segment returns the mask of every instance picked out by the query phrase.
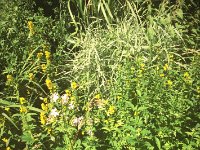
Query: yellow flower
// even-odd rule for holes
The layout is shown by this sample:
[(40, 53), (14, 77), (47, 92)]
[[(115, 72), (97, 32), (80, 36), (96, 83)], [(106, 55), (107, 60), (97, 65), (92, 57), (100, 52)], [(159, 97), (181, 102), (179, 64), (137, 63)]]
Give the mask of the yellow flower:
[(21, 105), (24, 105), (22, 104), (26, 103), (26, 101), (24, 97), (20, 97), (20, 99), (19, 100)]
[(72, 82), (71, 85), (71, 87), (74, 91), (78, 86), (76, 82)]
[(169, 86), (172, 86), (173, 82), (171, 80), (167, 80), (167, 83), (165, 83)]
[(200, 94), (200, 87), (197, 87), (197, 93)]
[(46, 117), (44, 112), (41, 112), (40, 115), (40, 121), (43, 126), (46, 122)]
[(42, 54), (44, 53), (40, 52), (38, 53), (37, 54), (37, 58), (39, 59), (44, 55)]
[(184, 78), (189, 79), (190, 76), (188, 72), (185, 72), (184, 74)]
[(20, 106), (20, 112), (22, 113), (26, 113), (27, 112), (27, 108), (23, 106)]
[(1, 140), (6, 143), (8, 142), (8, 139), (4, 138)]
[(6, 147), (6, 150), (11, 150), (11, 148), (10, 147)]
[(145, 64), (140, 64), (141, 69), (144, 70)]
[(164, 77), (165, 76), (162, 72), (160, 75), (160, 77)]
[(169, 68), (168, 64), (165, 64), (163, 67), (163, 68), (166, 72)]
[(50, 79), (46, 79), (46, 85), (49, 90), (52, 90), (53, 88), (53, 84), (51, 80)]
[(114, 106), (110, 106), (107, 112), (107, 114), (108, 116), (114, 114), (115, 110), (115, 107)]
[(10, 107), (5, 107), (5, 109), (4, 107), (5, 111), (9, 111), (10, 109)]
[(33, 28), (33, 22), (32, 21), (28, 21), (28, 26), (29, 30), (32, 30)]
[(66, 89), (65, 92), (69, 98), (71, 95), (71, 94), (70, 90)]
[(34, 76), (33, 73), (29, 73), (29, 79), (32, 80), (33, 80)]
[(28, 21), (28, 26), (30, 33), (29, 37), (30, 36), (34, 34), (33, 26), (33, 22), (32, 21)]
[(42, 64), (41, 67), (42, 71), (45, 72), (46, 72), (47, 66), (48, 65)]
[(100, 99), (101, 95), (100, 97), (100, 94), (97, 94), (97, 96), (96, 94), (94, 98), (96, 99)]
[(43, 99), (44, 103), (47, 103), (47, 101), (48, 103), (47, 98), (45, 98)]
[(47, 104), (42, 103), (41, 106), (42, 110), (46, 111), (46, 113), (48, 109)]
[(7, 81), (9, 82), (13, 80), (13, 79), (12, 75), (7, 75)]
[(45, 51), (45, 55), (47, 60), (51, 59), (50, 58), (51, 53), (49, 51)]

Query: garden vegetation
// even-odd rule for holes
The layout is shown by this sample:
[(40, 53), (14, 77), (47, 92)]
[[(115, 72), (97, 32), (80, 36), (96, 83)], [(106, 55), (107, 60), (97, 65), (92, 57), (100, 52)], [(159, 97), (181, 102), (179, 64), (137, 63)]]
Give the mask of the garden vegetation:
[(189, 0), (66, 0), (0, 0), (0, 132), (0, 150), (30, 150), (34, 149), (41, 150), (196, 150), (200, 148), (200, 22), (200, 9), (199, 1)]

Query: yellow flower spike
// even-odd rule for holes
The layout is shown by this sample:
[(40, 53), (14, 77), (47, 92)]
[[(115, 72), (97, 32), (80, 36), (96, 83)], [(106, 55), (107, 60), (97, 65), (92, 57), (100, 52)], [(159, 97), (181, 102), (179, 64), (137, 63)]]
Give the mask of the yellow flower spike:
[(184, 78), (188, 79), (190, 76), (188, 72), (185, 72), (184, 74)]
[(9, 82), (13, 80), (13, 79), (12, 75), (7, 75), (7, 81)]
[(34, 74), (33, 73), (29, 73), (29, 79), (32, 81), (34, 77)]
[(34, 34), (33, 26), (33, 22), (32, 21), (28, 21), (28, 27), (30, 32), (29, 36), (30, 36)]
[(41, 67), (42, 71), (45, 72), (46, 72), (47, 66), (48, 65), (42, 64)]
[(44, 53), (40, 52), (38, 53), (37, 54), (37, 58), (40, 59), (42, 59), (40, 58), (44, 55), (42, 54)]
[(71, 95), (71, 91), (67, 89), (66, 88), (65, 92), (69, 98)]
[(198, 85), (197, 89), (197, 93), (200, 94), (200, 87)]
[(74, 90), (77, 89), (78, 86), (76, 82), (72, 82), (71, 84), (71, 88)]
[(165, 71), (169, 70), (169, 68), (168, 64), (165, 64), (163, 67), (163, 68)]
[(173, 82), (171, 80), (167, 80), (167, 84), (168, 86), (172, 86)]
[(28, 26), (29, 30), (32, 30), (33, 28), (33, 22), (32, 21), (28, 21)]
[(4, 107), (5, 111), (9, 111), (10, 109), (10, 107), (5, 107), (5, 109)]
[(2, 141), (6, 143), (8, 142), (8, 139), (7, 138), (3, 138)]
[(143, 64), (140, 64), (140, 66), (143, 70), (145, 66), (145, 64), (141, 63)]
[(160, 77), (164, 77), (165, 76), (162, 72), (160, 75)]
[(45, 55), (47, 60), (49, 60), (51, 55), (52, 54), (48, 51), (45, 51)]
[(40, 115), (40, 121), (42, 125), (46, 124), (46, 117), (44, 112), (41, 112)]
[(21, 105), (24, 105), (22, 104), (26, 103), (26, 101), (24, 97), (20, 97), (19, 100)]
[(115, 110), (115, 107), (114, 106), (110, 106), (107, 112), (107, 114), (108, 116), (114, 114)]
[(53, 89), (53, 85), (52, 81), (48, 78), (46, 80), (46, 85), (49, 90), (52, 90)]
[(46, 113), (48, 110), (47, 104), (42, 103), (41, 105), (42, 111), (43, 109)]
[(97, 94), (97, 96), (96, 94), (94, 98), (96, 99), (100, 99), (101, 98), (100, 94)]
[(27, 108), (24, 106), (20, 106), (20, 112), (22, 113), (26, 113), (27, 112)]
[(47, 98), (43, 98), (43, 102), (46, 103), (48, 102)]
[(10, 147), (6, 147), (6, 150), (11, 150), (11, 148)]

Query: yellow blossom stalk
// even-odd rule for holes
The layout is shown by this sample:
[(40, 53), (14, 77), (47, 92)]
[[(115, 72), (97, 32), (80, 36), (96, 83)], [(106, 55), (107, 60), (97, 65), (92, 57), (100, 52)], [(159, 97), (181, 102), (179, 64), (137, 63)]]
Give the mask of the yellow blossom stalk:
[(41, 105), (42, 111), (43, 109), (46, 113), (48, 110), (47, 104), (42, 103)]
[(45, 51), (46, 60), (49, 60), (51, 55), (52, 54), (48, 51)]
[(101, 95), (100, 97), (100, 94), (97, 94), (97, 96), (96, 94), (94, 98), (96, 99), (100, 99)]
[(164, 77), (165, 76), (162, 72), (160, 75), (160, 77)]
[(8, 142), (8, 139), (7, 138), (3, 138), (2, 141), (6, 143)]
[(190, 76), (188, 72), (185, 72), (184, 74), (184, 78), (189, 79)]
[(47, 98), (43, 98), (43, 102), (46, 103), (48, 102), (48, 99)]
[(71, 95), (71, 91), (67, 89), (66, 88), (65, 92), (69, 98)]
[(26, 101), (24, 97), (20, 97), (19, 100), (21, 105), (24, 105), (22, 104), (26, 103)]
[(11, 148), (10, 147), (6, 147), (6, 150), (11, 150)]
[(53, 84), (51, 80), (47, 78), (46, 81), (46, 85), (49, 90), (52, 90), (53, 88)]
[(71, 85), (71, 87), (74, 91), (78, 86), (76, 82), (72, 82)]
[(108, 116), (114, 114), (115, 110), (115, 107), (114, 106), (110, 106), (107, 112), (106, 112)]
[(167, 83), (165, 83), (169, 86), (172, 86), (173, 82), (171, 80), (167, 80)]
[(40, 121), (42, 125), (46, 124), (46, 117), (44, 112), (41, 112), (40, 115)]
[(28, 21), (28, 26), (29, 30), (32, 30), (33, 28), (33, 22), (32, 21)]
[(12, 75), (7, 75), (7, 81), (9, 82), (13, 80), (13, 79)]
[(4, 107), (5, 111), (9, 111), (10, 109), (10, 107), (5, 107), (5, 109)]
[(27, 108), (24, 106), (20, 106), (20, 112), (22, 113), (26, 113), (27, 112)]
[(33, 22), (32, 21), (28, 21), (28, 27), (30, 32), (29, 35), (30, 36), (34, 34), (33, 26)]
[(42, 64), (41, 67), (42, 71), (45, 72), (46, 72), (47, 66), (48, 65)]
[(34, 77), (33, 73), (29, 73), (29, 79), (32, 81)]
[(141, 69), (144, 70), (145, 64), (141, 63), (143, 64), (140, 64)]
[(169, 69), (169, 68), (168, 64), (165, 64), (163, 67), (164, 71), (170, 70)]
[(42, 59), (40, 58), (44, 55), (42, 54), (44, 53), (40, 52), (38, 53), (37, 54), (37, 58), (40, 59)]

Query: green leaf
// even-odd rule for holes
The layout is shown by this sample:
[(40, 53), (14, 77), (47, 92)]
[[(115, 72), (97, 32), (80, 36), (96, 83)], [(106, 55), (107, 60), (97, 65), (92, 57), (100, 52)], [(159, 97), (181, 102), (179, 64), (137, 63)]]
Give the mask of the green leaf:
[(138, 96), (141, 97), (142, 94), (140, 90), (136, 90)]
[(15, 123), (13, 122), (11, 118), (4, 113), (1, 114), (6, 118), (19, 130), (19, 129)]
[(182, 9), (178, 9), (177, 11), (176, 9), (176, 13), (179, 18), (183, 19), (183, 13)]
[(161, 149), (161, 145), (160, 140), (156, 137), (155, 136), (155, 141), (157, 146), (159, 150)]

